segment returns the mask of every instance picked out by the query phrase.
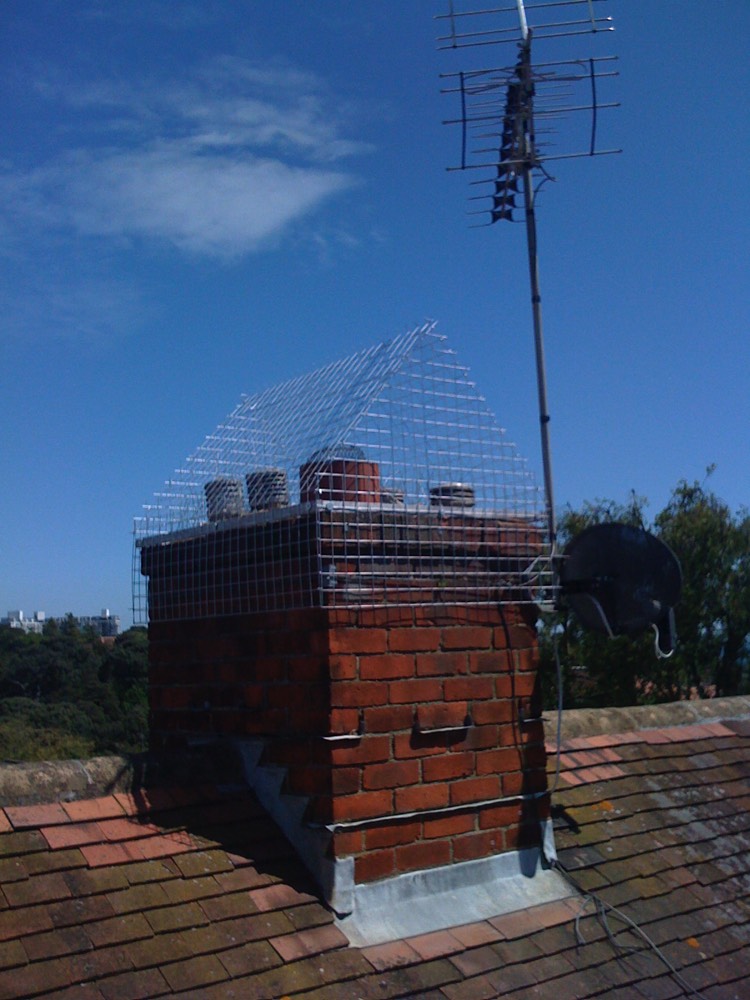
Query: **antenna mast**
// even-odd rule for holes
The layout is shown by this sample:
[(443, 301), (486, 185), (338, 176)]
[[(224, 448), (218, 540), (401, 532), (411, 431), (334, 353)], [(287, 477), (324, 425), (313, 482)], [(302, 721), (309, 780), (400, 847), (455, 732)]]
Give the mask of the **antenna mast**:
[(519, 72), (521, 91), (520, 105), (522, 109), (520, 153), (524, 205), (536, 365), (538, 402), (545, 496), (547, 510), (549, 543), (553, 552), (557, 533), (551, 458), (549, 427), (550, 417), (548, 408), (547, 387), (538, 260), (534, 186), (532, 172), (534, 161), (533, 99), (534, 91), (531, 64), (531, 35), (528, 29), (523, 0), (517, 0), (522, 36), (519, 60)]
[[(491, 186), (488, 192), (471, 197), (473, 202), (489, 199), (489, 205), (472, 214), (490, 215), (485, 225), (514, 220), (515, 198), (521, 184), (526, 235), (534, 336), (542, 459), (550, 552), (554, 556), (557, 531), (553, 485), (537, 240), (535, 205), (539, 186), (552, 178), (544, 166), (545, 161), (615, 153), (617, 149), (596, 148), (597, 117), (599, 109), (617, 107), (616, 103), (602, 103), (597, 96), (597, 81), (618, 75), (606, 65), (616, 57), (572, 59), (535, 65), (531, 61), (532, 39), (562, 38), (593, 32), (612, 32), (611, 18), (595, 16), (594, 6), (607, 0), (549, 0), (531, 5), (519, 0), (513, 5), (484, 10), (455, 11), (453, 0), (449, 0), (449, 12), (436, 18), (448, 22), (450, 33), (438, 39), (440, 49), (460, 49), (516, 42), (519, 55), (514, 66), (442, 74), (440, 78), (449, 81), (442, 92), (460, 95), (461, 116), (445, 123), (461, 125), (461, 164), (451, 170), (491, 169), (494, 173), (471, 184)], [(556, 116), (571, 118), (583, 112), (590, 122), (588, 149), (559, 154), (546, 152), (549, 141), (537, 142), (535, 118), (543, 122), (553, 122)], [(582, 104), (572, 102), (572, 89), (582, 82), (590, 87), (590, 99)], [(586, 7), (584, 19), (568, 8)], [(491, 146), (475, 145), (477, 140), (490, 140)], [(540, 183), (535, 188), (535, 171), (542, 175)], [(519, 26), (511, 24), (515, 13)], [(546, 20), (559, 15), (561, 20)]]

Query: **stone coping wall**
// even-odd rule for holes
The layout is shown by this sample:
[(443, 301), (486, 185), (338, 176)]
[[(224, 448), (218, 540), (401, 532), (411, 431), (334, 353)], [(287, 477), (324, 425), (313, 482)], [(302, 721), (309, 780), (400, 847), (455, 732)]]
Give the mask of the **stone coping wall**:
[(104, 756), (81, 760), (10, 763), (0, 763), (0, 806), (33, 805), (98, 798), (118, 792), (131, 792), (139, 789), (182, 786), (192, 788), (202, 785), (244, 785), (242, 762), (233, 747), (225, 741), (214, 741), (176, 755), (146, 753), (126, 756)]
[[(572, 709), (562, 711), (562, 739), (568, 739), (584, 736), (630, 732), (704, 722), (741, 718), (750, 715), (750, 695), (711, 699), (682, 701), (652, 705), (587, 709)], [(548, 711), (545, 715), (545, 728), (548, 741), (556, 739), (556, 712)]]

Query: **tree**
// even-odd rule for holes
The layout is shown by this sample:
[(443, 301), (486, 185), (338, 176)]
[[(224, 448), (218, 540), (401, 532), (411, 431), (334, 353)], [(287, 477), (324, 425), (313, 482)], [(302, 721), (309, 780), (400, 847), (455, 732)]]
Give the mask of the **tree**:
[(0, 629), (0, 757), (26, 759), (72, 754), (126, 752), (144, 749), (147, 737), (147, 639), (145, 630), (133, 629), (119, 636), (111, 648), (102, 643), (98, 635), (73, 627), (69, 618), (58, 628), (45, 630), (43, 635), (25, 634), (19, 630)]
[(734, 516), (725, 504), (698, 482), (691, 484), (682, 480), (674, 491), (668, 504), (655, 520), (655, 526), (660, 536), (674, 551), (681, 563), (683, 572), (683, 593), (676, 615), (679, 644), (675, 658), (682, 685), (698, 689), (700, 694), (737, 695), (745, 686), (750, 628), (750, 517), (745, 510)]
[(112, 683), (122, 704), (134, 701), (139, 702), (145, 698), (148, 669), (148, 634), (145, 628), (134, 627), (118, 636), (109, 652), (103, 669), (102, 678)]

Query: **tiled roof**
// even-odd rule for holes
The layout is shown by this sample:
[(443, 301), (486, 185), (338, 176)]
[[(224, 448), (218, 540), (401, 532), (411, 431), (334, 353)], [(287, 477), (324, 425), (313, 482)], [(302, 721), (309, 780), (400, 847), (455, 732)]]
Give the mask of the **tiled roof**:
[[(554, 796), (557, 851), (561, 862), (584, 892), (594, 892), (599, 902), (581, 895), (480, 922), (367, 949), (350, 948), (284, 839), (246, 790), (208, 787), (117, 793), (92, 799), (6, 807), (0, 814), (0, 998), (49, 996), (66, 1000), (119, 1000), (156, 997), (251, 998), (301, 997), (330, 1000), (414, 997), (423, 1000), (480, 1000), (493, 997), (620, 1000), (688, 996), (691, 988), (711, 1000), (750, 997), (750, 720), (732, 720), (573, 738), (564, 741), (559, 786)], [(677, 980), (650, 945), (624, 921), (634, 921), (682, 976)]]

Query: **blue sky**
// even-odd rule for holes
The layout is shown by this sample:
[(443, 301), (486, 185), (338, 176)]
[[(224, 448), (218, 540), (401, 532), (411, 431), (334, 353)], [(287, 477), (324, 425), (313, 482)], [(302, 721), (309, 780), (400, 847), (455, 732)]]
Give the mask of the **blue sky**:
[[(458, 160), (458, 135), (440, 122), (456, 112), (437, 75), (475, 65), (476, 55), (437, 51), (435, 15), (448, 9), (444, 0), (144, 0), (117, 4), (92, 0), (5, 0), (0, 9), (0, 93), (6, 126), (0, 160), (0, 324), (4, 488), (0, 492), (0, 609), (87, 614), (106, 606), (129, 622), (132, 519), (156, 489), (246, 393), (253, 393), (434, 318), (541, 479), (532, 335), (522, 226), (470, 228), (468, 176), (444, 169)], [(538, 197), (538, 215), (555, 489), (558, 504), (643, 493), (656, 514), (679, 479), (696, 480), (714, 462), (713, 489), (735, 509), (750, 502), (748, 281), (750, 125), (744, 102), (750, 86), (750, 5), (706, 0), (611, 0), (617, 32), (595, 41), (597, 53), (619, 55), (618, 109), (601, 118), (602, 145), (623, 147), (622, 155), (560, 163)], [(512, 63), (508, 50), (483, 50), (485, 65)], [(575, 54), (594, 51), (586, 36)]]

